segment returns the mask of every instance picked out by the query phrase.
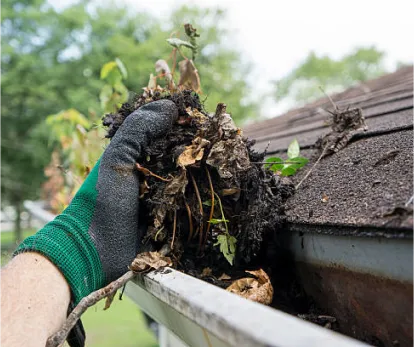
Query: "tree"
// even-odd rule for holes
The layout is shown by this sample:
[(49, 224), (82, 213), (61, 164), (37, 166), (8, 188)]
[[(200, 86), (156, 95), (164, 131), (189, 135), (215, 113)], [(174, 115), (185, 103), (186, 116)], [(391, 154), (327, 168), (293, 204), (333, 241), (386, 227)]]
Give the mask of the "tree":
[(275, 82), (276, 91), (274, 95), (277, 102), (286, 98), (292, 98), (296, 103), (304, 104), (320, 97), (321, 96), (320, 85), (328, 93), (341, 91), (357, 83), (371, 79), (380, 76), (386, 72), (384, 65), (384, 52), (378, 50), (373, 46), (368, 48), (357, 48), (348, 54), (337, 60), (333, 59), (326, 55), (322, 56), (318, 56), (314, 52), (310, 52), (304, 62), (283, 78)]
[[(203, 95), (208, 109), (214, 111), (216, 102), (225, 102), (238, 121), (253, 115), (254, 105), (245, 101), (248, 92), (244, 77), (247, 72), (238, 52), (225, 45), (227, 32), (222, 28), (225, 24), (225, 13), (219, 10), (203, 10), (185, 7), (172, 14), (168, 23), (161, 23), (145, 13), (134, 13), (117, 5), (102, 7), (88, 1), (76, 4), (59, 11), (55, 9), (45, 0), (3, 0), (2, 5), (2, 92), (2, 125), (1, 136), (2, 163), (1, 178), (2, 203), (12, 204), (20, 212), (23, 200), (39, 198), (40, 186), (45, 179), (43, 169), (49, 161), (53, 148), (58, 144), (49, 137), (50, 130), (44, 121), (47, 116), (66, 109), (75, 108), (92, 122), (99, 123), (102, 112), (99, 102), (99, 91), (105, 83), (99, 79), (102, 65), (119, 57), (127, 67), (129, 78), (124, 82), (128, 89), (139, 93), (148, 82), (149, 75), (154, 72), (154, 63), (161, 58), (168, 58), (171, 48), (165, 40), (173, 28), (180, 28), (187, 18), (197, 28), (202, 36), (200, 44), (201, 50), (196, 62), (201, 76)], [(16, 220), (17, 239), (21, 239), (19, 212)]]

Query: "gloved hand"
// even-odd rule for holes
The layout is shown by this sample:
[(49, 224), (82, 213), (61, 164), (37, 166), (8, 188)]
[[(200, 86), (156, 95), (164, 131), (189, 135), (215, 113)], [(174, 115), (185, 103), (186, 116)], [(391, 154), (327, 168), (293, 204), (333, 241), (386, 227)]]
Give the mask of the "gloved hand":
[(151, 139), (165, 135), (179, 115), (175, 104), (168, 100), (161, 100), (147, 104), (128, 116), (111, 141), (109, 145), (67, 208), (51, 222), (35, 234), (23, 241), (15, 252), (15, 255), (24, 252), (39, 252), (52, 261), (60, 270), (71, 287), (73, 304), (76, 305), (83, 297), (107, 284), (128, 271), (128, 266), (137, 254), (140, 242), (143, 236), (139, 229), (138, 210), (139, 182), (135, 164), (143, 153), (143, 149)]

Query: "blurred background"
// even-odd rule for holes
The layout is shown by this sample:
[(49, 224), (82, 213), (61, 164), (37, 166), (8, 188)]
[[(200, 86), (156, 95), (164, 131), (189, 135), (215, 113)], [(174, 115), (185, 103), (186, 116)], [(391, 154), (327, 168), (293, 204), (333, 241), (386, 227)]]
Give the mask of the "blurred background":
[[(1, 234), (2, 265), (9, 260), (11, 252), (21, 240), (41, 227), (44, 221), (34, 218), (24, 207), (25, 201), (42, 201), (42, 207), (56, 215), (67, 205), (106, 145), (105, 132), (101, 124), (101, 118), (147, 86), (150, 74), (155, 74), (154, 64), (159, 59), (171, 60), (172, 47), (165, 40), (170, 37), (184, 37), (183, 23), (190, 23), (200, 32), (199, 53), (195, 61), (201, 80), (202, 98), (208, 111), (214, 111), (217, 102), (225, 102), (239, 126), (282, 114), (291, 108), (298, 107), (323, 96), (319, 85), (328, 93), (339, 92), (353, 85), (394, 71), (402, 66), (412, 64), (413, 58), (409, 36), (413, 4), (409, 1), (349, 1), (335, 2), (322, 0), (278, 2), (274, 1), (201, 1), (136, 1), (132, 0), (102, 1), (2, 0), (1, 5)], [(89, 309), (84, 320), (90, 346), (157, 346), (156, 340), (147, 328), (139, 310), (126, 298), (103, 313), (101, 307)], [(183, 53), (191, 54), (182, 47)]]

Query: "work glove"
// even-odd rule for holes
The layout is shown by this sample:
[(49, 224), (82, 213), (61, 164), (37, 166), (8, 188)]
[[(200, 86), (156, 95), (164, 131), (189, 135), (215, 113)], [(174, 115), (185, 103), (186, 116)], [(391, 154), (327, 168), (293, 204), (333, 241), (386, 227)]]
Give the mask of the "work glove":
[(178, 116), (178, 111), (174, 103), (168, 100), (160, 100), (144, 105), (127, 117), (69, 205), (63, 212), (34, 235), (27, 238), (19, 246), (14, 254), (25, 252), (38, 252), (45, 256), (57, 266), (65, 277), (71, 289), (73, 306), (77, 304), (84, 297), (124, 274), (137, 253), (145, 230), (139, 227), (138, 213), (139, 201), (139, 182), (136, 164), (143, 154), (143, 150), (152, 139), (165, 135), (171, 128)]

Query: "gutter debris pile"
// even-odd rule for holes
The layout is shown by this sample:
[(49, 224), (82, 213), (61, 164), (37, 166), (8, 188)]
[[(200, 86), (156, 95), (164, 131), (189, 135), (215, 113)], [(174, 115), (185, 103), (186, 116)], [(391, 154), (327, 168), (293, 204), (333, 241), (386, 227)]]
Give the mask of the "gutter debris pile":
[[(293, 194), (294, 189), (292, 185), (262, 165), (265, 153), (258, 153), (252, 150), (253, 141), (243, 137), (242, 130), (236, 127), (224, 104), (218, 104), (214, 115), (209, 115), (204, 109), (197, 94), (191, 90), (181, 89), (171, 92), (158, 86), (154, 89), (145, 88), (144, 93), (129, 103), (122, 106), (118, 114), (109, 114), (104, 119), (104, 125), (109, 126), (108, 137), (112, 137), (127, 116), (145, 104), (162, 98), (172, 100), (179, 110), (179, 117), (172, 129), (165, 137), (152, 141), (136, 166), (140, 176), (140, 212), (148, 222), (148, 230), (143, 241), (142, 250), (161, 251), (170, 256), (176, 268), (200, 278), (215, 276), (227, 279), (215, 281), (227, 287), (229, 278), (246, 277), (232, 284), (228, 290), (266, 304), (271, 304), (273, 293), (269, 278), (263, 270), (250, 271), (247, 275), (244, 270), (250, 269), (260, 252), (264, 235), (279, 225), (285, 200)], [(251, 294), (252, 288), (262, 288), (264, 295)]]

